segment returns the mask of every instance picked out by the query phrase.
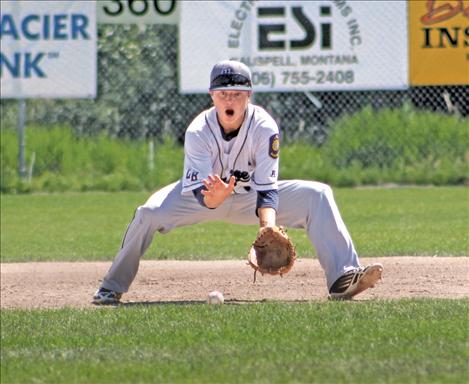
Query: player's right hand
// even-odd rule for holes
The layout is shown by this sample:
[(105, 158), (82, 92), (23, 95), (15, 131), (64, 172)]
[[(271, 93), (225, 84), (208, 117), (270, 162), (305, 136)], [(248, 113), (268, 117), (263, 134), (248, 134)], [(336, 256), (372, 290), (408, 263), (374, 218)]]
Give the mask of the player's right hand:
[(222, 204), (225, 199), (233, 192), (235, 186), (236, 180), (234, 176), (231, 176), (229, 182), (225, 183), (218, 175), (209, 175), (207, 179), (203, 179), (202, 181), (206, 189), (201, 191), (204, 196), (204, 201), (205, 205), (209, 208), (215, 208)]

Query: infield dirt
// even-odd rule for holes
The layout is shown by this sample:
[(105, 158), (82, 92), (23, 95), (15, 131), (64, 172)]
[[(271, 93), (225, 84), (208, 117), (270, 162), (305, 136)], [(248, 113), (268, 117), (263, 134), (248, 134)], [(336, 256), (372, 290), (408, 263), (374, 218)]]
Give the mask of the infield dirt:
[[(170, 303), (204, 303), (209, 292), (215, 290), (221, 291), (224, 295), (226, 303), (242, 303), (272, 300), (289, 301), (316, 301), (327, 300), (327, 292), (324, 274), (317, 260), (309, 259), (298, 259), (291, 272), (282, 277), (257, 275), (257, 281), (253, 284), (253, 271), (244, 260), (216, 261), (156, 261), (142, 260), (138, 274), (128, 293), (123, 296), (122, 301), (124, 305), (144, 304), (155, 305)], [(92, 296), (112, 262), (35, 262), (31, 263), (1, 263), (1, 308), (54, 308), (69, 307), (80, 308), (95, 307), (91, 302)], [(469, 297), (469, 257), (414, 257), (401, 257), (361, 258), (362, 265), (380, 261), (384, 266), (383, 279), (374, 287), (357, 296), (354, 301), (411, 298), (434, 298), (457, 299)]]

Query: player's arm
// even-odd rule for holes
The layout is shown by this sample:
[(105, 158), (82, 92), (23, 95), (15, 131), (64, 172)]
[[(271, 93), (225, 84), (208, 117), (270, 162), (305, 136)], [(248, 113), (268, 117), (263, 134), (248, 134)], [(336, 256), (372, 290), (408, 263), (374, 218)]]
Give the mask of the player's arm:
[(268, 124), (265, 129), (260, 130), (260, 136), (255, 140), (258, 144), (256, 151), (256, 167), (251, 181), (257, 192), (256, 214), (259, 218), (259, 223), (260, 227), (271, 227), (276, 225), (276, 216), (278, 208), (278, 185), (277, 180), (278, 174), (279, 140), (278, 129), (272, 120), (272, 125)]
[(184, 148), (185, 158), (184, 156), (183, 186), (182, 193), (185, 194), (192, 193), (201, 205), (205, 207), (204, 198), (201, 192), (205, 187), (202, 181), (205, 179), (213, 172), (212, 163), (210, 156), (210, 148), (207, 139), (199, 132), (188, 129), (186, 132)]
[(258, 209), (259, 222), (259, 226), (262, 227), (272, 227), (276, 225), (276, 212), (273, 208), (267, 207), (263, 208)]
[(274, 189), (275, 190), (259, 191), (257, 193), (256, 213), (259, 218), (259, 223), (260, 227), (271, 227), (276, 225), (276, 215), (278, 207), (278, 190)]

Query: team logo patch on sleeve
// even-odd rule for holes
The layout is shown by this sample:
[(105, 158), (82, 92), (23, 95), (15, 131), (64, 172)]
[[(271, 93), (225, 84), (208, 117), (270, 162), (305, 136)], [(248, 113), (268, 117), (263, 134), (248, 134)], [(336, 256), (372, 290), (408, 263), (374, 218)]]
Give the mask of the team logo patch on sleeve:
[(278, 133), (271, 136), (269, 142), (270, 142), (269, 147), (269, 155), (273, 158), (275, 159), (279, 157), (280, 142)]

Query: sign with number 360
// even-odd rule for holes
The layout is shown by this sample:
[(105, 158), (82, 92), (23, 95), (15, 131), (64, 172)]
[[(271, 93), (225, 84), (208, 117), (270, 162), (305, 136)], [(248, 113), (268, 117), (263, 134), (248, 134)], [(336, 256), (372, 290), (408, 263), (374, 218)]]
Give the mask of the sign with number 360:
[(96, 2), (97, 6), (97, 23), (126, 24), (177, 24), (179, 19), (179, 7), (176, 0), (100, 0)]

